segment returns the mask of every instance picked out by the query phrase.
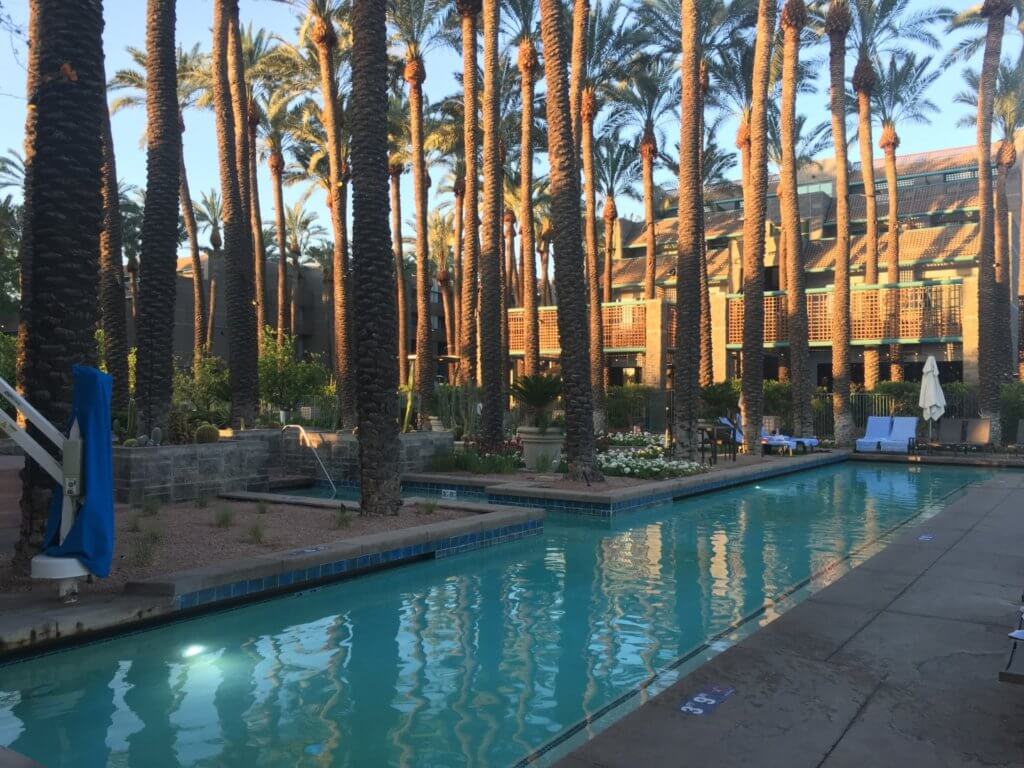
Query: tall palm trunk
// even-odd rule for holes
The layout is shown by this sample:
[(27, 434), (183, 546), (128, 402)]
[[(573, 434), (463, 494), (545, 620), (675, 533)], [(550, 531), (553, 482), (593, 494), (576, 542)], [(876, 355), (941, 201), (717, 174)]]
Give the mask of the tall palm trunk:
[(851, 24), (848, 0), (831, 0), (827, 13), (825, 29), (829, 39), (830, 105), (835, 161), (836, 246), (832, 316), (832, 359), (834, 432), (837, 445), (843, 447), (850, 445), (853, 439), (853, 425), (850, 407), (850, 342), (849, 229), (848, 168), (845, 122), (845, 70), (846, 40)]
[(423, 141), (423, 101), (422, 86), (425, 79), (425, 67), (421, 57), (417, 56), (406, 60), (404, 78), (409, 87), (409, 100), (414, 212), (416, 227), (416, 300), (417, 306), (416, 329), (416, 364), (415, 385), (419, 400), (420, 428), (429, 428), (428, 414), (433, 413), (434, 380), (436, 373), (436, 360), (431, 323), (430, 282), (427, 219), (427, 175)]
[(590, 363), (588, 355), (589, 335), (587, 328), (580, 207), (579, 173), (573, 143), (565, 55), (563, 48), (564, 32), (560, 0), (541, 0), (541, 25), (547, 87), (546, 109), (555, 269), (560, 295), (558, 318), (566, 424), (565, 449), (569, 480), (599, 481), (604, 479), (595, 464)]
[(535, 231), (533, 201), (533, 135), (535, 78), (538, 61), (534, 41), (527, 36), (519, 43), (518, 66), (521, 76), (520, 179), (520, 241), (523, 281), (522, 295), (524, 338), (524, 374), (530, 376), (539, 373), (540, 362), (539, 345), (539, 321), (537, 309), (537, 288), (535, 252)]
[(451, 350), (454, 346), (454, 319), (451, 289), (451, 273), (446, 271), (438, 275), (438, 290), (441, 301), (445, 333), (444, 338), (446, 350)]
[(112, 407), (114, 411), (128, 408), (129, 390), (124, 274), (122, 263), (122, 222), (119, 201), (115, 156), (111, 132), (109, 111), (104, 100), (104, 111), (102, 115), (103, 163), (102, 169), (103, 227), (100, 236), (99, 269), (99, 292), (106, 368), (112, 379)]
[(578, 163), (581, 143), (582, 105), (583, 92), (586, 73), (587, 32), (589, 20), (590, 5), (589, 0), (573, 0), (572, 13), (571, 48), (569, 103), (573, 151)]
[(504, 260), (506, 281), (507, 301), (508, 307), (516, 307), (521, 306), (518, 274), (515, 255), (516, 221), (515, 213), (510, 209), (506, 209), (503, 219), (504, 225)]
[[(898, 339), (900, 335), (900, 319), (899, 290), (894, 287), (899, 281), (899, 232), (898, 209), (898, 183), (896, 161), (896, 153), (900, 140), (893, 124), (888, 122), (883, 125), (880, 145), (885, 154), (885, 170), (888, 200), (887, 228), (886, 279), (890, 286), (886, 293), (886, 335), (891, 339)], [(899, 344), (894, 341), (889, 344), (890, 372), (890, 381), (903, 381), (903, 369)]]
[[(30, 239), (19, 252), (23, 259), (21, 327), (19, 331), (18, 380), (30, 400), (49, 421), (62, 426), (68, 422), (72, 397), (71, 366), (77, 363), (96, 364), (95, 329), (98, 323), (99, 255), (102, 220), (102, 119), (105, 95), (102, 41), (103, 18), (100, 0), (31, 0), (28, 99), (32, 107), (27, 118), (25, 233)], [(42, 545), (52, 480), (28, 457), (22, 472), (21, 523), (13, 566), (20, 572), (27, 573), (31, 559)]]
[[(483, 164), (482, 231), (479, 259), (480, 287), (480, 360), (482, 388), (481, 437), (485, 444), (495, 444), (502, 440), (503, 403), (502, 390), (505, 371), (501, 337), (503, 292), (501, 277), (502, 178), (499, 112), (500, 86), (498, 74), (500, 7), (500, 0), (484, 0), (482, 8), (483, 36), (483, 92), (482, 107), (483, 135), (482, 160)], [(467, 171), (467, 203), (471, 203), (468, 190), (471, 180)], [(464, 79), (465, 85), (474, 78), (467, 70)], [(466, 117), (471, 113), (467, 108)]]
[(656, 297), (655, 281), (656, 273), (656, 248), (654, 214), (654, 201), (653, 162), (657, 152), (657, 144), (652, 126), (645, 126), (644, 132), (639, 147), (642, 163), (642, 181), (644, 202), (645, 244), (644, 299), (652, 299)]
[(760, 446), (763, 398), (763, 328), (764, 260), (767, 174), (767, 92), (775, 22), (775, 5), (773, 0), (759, 0), (753, 65), (752, 92), (749, 126), (749, 161), (744, 196), (743, 289), (744, 298), (742, 393), (744, 400), (744, 433), (747, 452), (754, 453)]
[(276, 290), (277, 296), (276, 340), (279, 348), (283, 345), (285, 335), (289, 327), (288, 319), (287, 272), (287, 236), (283, 194), (283, 179), (284, 159), (281, 153), (275, 150), (269, 156), (268, 165), (271, 176), (274, 200), (275, 224), (278, 253), (277, 282)]
[(462, 280), (463, 275), (462, 262), (463, 234), (463, 219), (465, 196), (465, 177), (458, 177), (453, 185), (454, 207), (454, 244), (452, 256), (453, 265), (452, 272), (452, 295), (454, 319), (453, 328), (453, 343), (449, 346), (448, 353), (451, 356), (459, 355), (461, 335), (461, 314)]
[(259, 121), (254, 100), (247, 98), (247, 138), (250, 191), (250, 209), (254, 256), (254, 293), (256, 301), (257, 328), (261, 338), (267, 324), (266, 312), (267, 294), (265, 282), (266, 256), (259, 195), (256, 130)]
[(463, 143), (465, 156), (465, 199), (463, 211), (463, 234), (461, 274), (461, 311), (459, 349), (460, 359), (459, 382), (472, 385), (477, 379), (478, 340), (477, 335), (478, 311), (478, 292), (480, 263), (479, 215), (478, 211), (479, 195), (477, 151), (477, 119), (478, 101), (476, 80), (477, 18), (482, 6), (481, 0), (455, 0), (461, 23), (464, 99)]
[(997, 151), (995, 199), (994, 204), (994, 238), (996, 297), (996, 323), (998, 328), (1003, 329), (997, 336), (999, 343), (999, 359), (1002, 364), (1000, 375), (1003, 380), (1010, 381), (1013, 377), (1011, 318), (1009, 299), (1009, 285), (1012, 268), (1009, 249), (1009, 224), (1006, 182), (1009, 171), (1016, 162), (1016, 152), (1012, 141), (1000, 141)]
[[(351, 107), (353, 178), (354, 291), (355, 347), (358, 360), (357, 373), (358, 434), (360, 457), (361, 512), (373, 514), (396, 514), (400, 506), (398, 408), (395, 393), (397, 385), (393, 256), (388, 229), (387, 135), (381, 128), (386, 123), (388, 66), (386, 28), (386, 0), (358, 0), (353, 4), (352, 21), (353, 42)], [(335, 281), (335, 302), (339, 298)]]
[(782, 100), (780, 125), (781, 131), (782, 157), (780, 201), (787, 270), (786, 281), (789, 339), (789, 360), (791, 368), (791, 389), (793, 405), (793, 433), (798, 436), (813, 435), (812, 384), (809, 358), (808, 333), (799, 204), (797, 189), (796, 132), (796, 101), (798, 78), (800, 35), (808, 17), (803, 0), (787, 0), (782, 12), (783, 46)]
[(205, 350), (206, 354), (213, 354), (213, 350), (215, 331), (215, 316), (217, 296), (217, 281), (211, 264), (209, 283), (208, 308), (208, 317), (205, 332)]
[(586, 273), (588, 292), (590, 340), (590, 372), (594, 419), (593, 428), (595, 433), (605, 432), (606, 425), (605, 368), (605, 350), (601, 293), (600, 262), (598, 251), (594, 149), (594, 124), (597, 112), (596, 92), (588, 86), (583, 92), (581, 153), (584, 178), (584, 236), (586, 252)]
[(501, 287), (500, 322), (501, 366), (503, 382), (507, 383), (509, 372), (511, 368), (511, 359), (509, 349), (509, 336), (508, 309), (514, 305), (510, 275), (512, 271), (509, 254), (514, 253), (514, 216), (510, 219), (507, 210), (504, 217), (504, 234), (499, 255), (500, 271), (499, 279)]
[(173, 341), (181, 146), (178, 116), (175, 37), (175, 0), (148, 0), (146, 32), (147, 181), (141, 240), (140, 311), (138, 335), (137, 395), (140, 426), (148, 433), (157, 428), (165, 429), (171, 404), (173, 371)]
[(604, 231), (604, 244), (605, 248), (602, 284), (602, 298), (604, 302), (611, 302), (613, 298), (613, 269), (615, 229), (618, 215), (614, 197), (607, 195), (603, 209)]
[(538, 253), (541, 269), (541, 284), (542, 302), (544, 306), (550, 306), (554, 304), (553, 292), (550, 277), (550, 237), (547, 235), (543, 235), (539, 246)]
[[(237, 1), (231, 9), (228, 22), (228, 73), (234, 122), (236, 167), (240, 197), (244, 219), (252, 244), (249, 251), (252, 255), (253, 264), (249, 271), (253, 281), (253, 297), (255, 312), (256, 351), (258, 356), (262, 351), (263, 313), (262, 276), (259, 272), (262, 254), (257, 251), (257, 241), (255, 235), (253, 212), (254, 205), (250, 139), (249, 97), (245, 78), (244, 57)], [(262, 251), (262, 232), (260, 232), (260, 247)]]
[[(1024, 381), (1024, 333), (1019, 332), (1024, 325), (1024, 226), (1019, 226), (1019, 233), (1017, 276), (1018, 282), (1016, 291), (1019, 323), (1017, 341), (1017, 371), (1018, 379)], [(1019, 221), (1024, 221), (1024, 182), (1024, 171), (1018, 175), (1020, 179), (1020, 188), (1019, 192), (1021, 203), (1020, 208)]]
[(408, 343), (407, 336), (408, 328), (405, 267), (404, 262), (401, 211), (400, 179), (405, 167), (400, 164), (391, 164), (389, 168), (391, 212), (391, 235), (394, 258), (395, 290), (397, 311), (397, 358), (400, 386), (406, 386), (408, 382)]
[(1005, 21), (1014, 6), (1011, 0), (983, 0), (981, 14), (987, 21), (986, 39), (977, 98), (976, 136), (980, 234), (979, 269), (979, 335), (978, 352), (980, 417), (991, 419), (991, 440), (995, 446), (1001, 443), (1000, 407), (1001, 403), (1001, 373), (1006, 367), (999, 365), (1000, 335), (1007, 333), (1009, 329), (997, 327), (998, 289), (995, 272), (993, 205), (991, 170), (991, 129), (996, 78), (1000, 60)]
[[(700, 394), (700, 278), (702, 242), (700, 222), (703, 217), (703, 202), (700, 153), (701, 149), (701, 126), (699, 120), (685, 119), (680, 122), (679, 182), (676, 275), (676, 303), (677, 321), (676, 336), (673, 340), (673, 431), (678, 449), (689, 458), (693, 458), (697, 446), (696, 423), (699, 414)], [(700, 15), (699, 0), (682, 0), (681, 9), (682, 34), (681, 39), (681, 115), (699, 115), (701, 98), (699, 37)]]
[[(707, 258), (707, 248), (703, 210), (698, 218), (700, 253), (699, 289), (700, 293), (700, 364), (699, 379), (701, 387), (710, 386), (714, 380), (712, 324)], [(706, 96), (709, 86), (709, 76), (707, 60), (702, 58), (700, 62), (700, 102), (697, 111), (699, 126), (698, 143), (699, 177), (701, 184), (701, 192), (703, 197), (704, 163), (705, 111)]]
[(312, 36), (317, 52), (324, 124), (327, 135), (330, 190), (330, 204), (329, 208), (334, 236), (332, 259), (332, 272), (334, 287), (334, 328), (335, 368), (342, 428), (350, 428), (355, 422), (355, 371), (350, 359), (349, 308), (347, 282), (346, 203), (342, 194), (343, 180), (338, 93), (334, 55), (337, 42), (336, 30), (331, 19), (318, 16), (314, 23)]
[[(233, 0), (214, 0), (213, 39), (212, 47), (213, 97), (218, 149), (218, 164), (223, 203), (224, 257), (225, 261), (230, 384), (232, 394), (231, 419), (234, 426), (251, 425), (255, 421), (258, 397), (257, 352), (257, 334), (252, 283), (252, 241), (247, 208), (243, 206), (237, 164), (234, 118), (228, 72), (228, 28)], [(213, 304), (211, 300), (210, 326), (213, 325)]]
[(198, 240), (198, 229), (189, 187), (183, 153), (180, 157), (179, 174), (179, 193), (181, 213), (188, 242), (193, 274), (192, 280), (193, 298), (193, 367), (197, 375), (202, 358), (205, 339), (206, 317), (206, 306), (202, 264)]
[[(878, 222), (874, 175), (871, 98), (876, 82), (876, 76), (870, 58), (862, 50), (853, 73), (852, 85), (857, 98), (858, 112), (858, 134), (866, 216), (866, 250), (864, 283), (871, 285), (878, 284)], [(870, 346), (863, 349), (865, 390), (871, 391), (876, 388), (880, 378), (880, 358), (878, 346)]]

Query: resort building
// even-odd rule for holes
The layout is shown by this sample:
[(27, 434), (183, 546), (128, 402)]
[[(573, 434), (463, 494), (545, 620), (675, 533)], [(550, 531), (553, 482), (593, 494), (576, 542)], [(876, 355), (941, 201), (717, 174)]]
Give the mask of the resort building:
[[(977, 381), (978, 330), (977, 290), (979, 238), (976, 157), (973, 146), (897, 157), (899, 197), (899, 281), (896, 287), (872, 288), (865, 284), (865, 202), (859, 164), (853, 166), (850, 178), (853, 380), (863, 381), (863, 350), (870, 346), (884, 347), (898, 340), (908, 377), (913, 379), (929, 355), (936, 356), (944, 380)], [(676, 214), (674, 192), (663, 193), (655, 221), (657, 252), (657, 299), (644, 300), (645, 230), (643, 222), (618, 221), (613, 269), (613, 302), (603, 306), (606, 352), (612, 383), (633, 382), (665, 387), (671, 376), (671, 349), (675, 325)], [(743, 200), (739, 185), (727, 184), (709, 190), (706, 200), (706, 235), (715, 378), (719, 380), (737, 375), (742, 341)], [(828, 160), (799, 174), (799, 187), (811, 355), (818, 385), (829, 386), (831, 378), (831, 307), (836, 239), (832, 162)], [(765, 376), (775, 378), (787, 345), (784, 275), (780, 275), (778, 180), (770, 178), (765, 238)], [(1019, 253), (1020, 171), (1015, 165), (1007, 179), (1011, 266), (1008, 290), (1015, 308)], [(880, 284), (890, 282), (886, 271), (888, 198), (883, 159), (877, 159), (875, 176), (879, 230), (878, 259)], [(554, 357), (558, 353), (557, 307), (540, 309), (541, 355)], [(884, 331), (884, 292), (899, 291), (901, 309), (898, 339), (888, 338)], [(522, 310), (510, 310), (510, 345), (512, 356), (522, 355)]]

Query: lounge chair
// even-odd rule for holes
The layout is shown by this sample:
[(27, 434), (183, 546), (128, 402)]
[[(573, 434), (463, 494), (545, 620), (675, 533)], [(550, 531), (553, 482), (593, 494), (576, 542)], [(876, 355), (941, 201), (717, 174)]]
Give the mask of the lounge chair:
[(965, 427), (965, 435), (963, 444), (965, 451), (973, 449), (978, 450), (986, 450), (993, 451), (994, 447), (991, 441), (991, 423), (990, 419), (967, 419)]
[(879, 441), (879, 450), (883, 453), (912, 453), (916, 445), (917, 417), (893, 417), (892, 426), (889, 436)]
[(856, 440), (854, 449), (858, 452), (877, 452), (881, 451), (880, 441), (888, 438), (890, 434), (892, 422), (892, 417), (869, 416), (867, 421), (865, 433), (863, 437)]
[(937, 432), (927, 444), (928, 449), (951, 449), (955, 450), (963, 446), (964, 420), (959, 418), (944, 418), (939, 420), (938, 425)]
[[(795, 441), (789, 437), (778, 435), (767, 435), (765, 430), (762, 428), (761, 443), (763, 451), (772, 448), (788, 451), (791, 455), (795, 450), (797, 446)], [(720, 417), (718, 422), (733, 429), (733, 437), (737, 444), (743, 444), (744, 440), (742, 429), (737, 425), (732, 422), (726, 417)]]
[(812, 450), (821, 443), (816, 437), (795, 437), (777, 432), (772, 434), (766, 427), (762, 426), (761, 436), (763, 441), (768, 440), (774, 440), (775, 442), (788, 441), (792, 443), (794, 449), (798, 448), (805, 453)]

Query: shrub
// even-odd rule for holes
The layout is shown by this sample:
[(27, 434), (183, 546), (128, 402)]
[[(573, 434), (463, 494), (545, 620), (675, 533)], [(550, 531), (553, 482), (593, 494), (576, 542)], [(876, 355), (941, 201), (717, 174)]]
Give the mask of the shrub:
[(516, 401), (526, 408), (532, 426), (546, 429), (549, 424), (550, 411), (561, 394), (562, 390), (562, 381), (559, 376), (539, 374), (521, 377), (511, 385), (511, 394)]
[(261, 351), (258, 363), (258, 370), (260, 398), (269, 403), (277, 410), (293, 410), (304, 401), (312, 399), (323, 392), (330, 378), (327, 370), (317, 356), (310, 356), (305, 359), (297, 360), (294, 337), (286, 335), (282, 344), (278, 345), (276, 337), (273, 333), (265, 331), (261, 340)]
[(129, 448), (134, 448), (139, 447), (138, 439), (134, 438), (129, 438), (123, 441), (122, 447)]
[(157, 551), (164, 535), (158, 530), (152, 529), (147, 531), (132, 542), (129, 560), (132, 565), (139, 567), (146, 567), (151, 565), (155, 562)]
[(234, 522), (234, 511), (227, 507), (222, 507), (217, 510), (214, 521), (214, 525), (219, 528), (229, 528), (233, 526)]
[(516, 472), (521, 465), (521, 459), (518, 454), (500, 453), (480, 453), (471, 447), (446, 454), (435, 455), (431, 460), (429, 467), (430, 471), (443, 472), (467, 472), (477, 474), (510, 474)]
[(256, 545), (261, 545), (265, 543), (265, 530), (263, 524), (257, 521), (247, 530), (247, 537), (249, 542)]
[(209, 497), (204, 494), (198, 494), (195, 500), (195, 506), (198, 508), (204, 508), (208, 507), (209, 501)]
[(643, 421), (645, 407), (651, 388), (643, 385), (630, 385), (609, 387), (607, 391), (606, 407), (608, 424), (611, 429), (631, 429), (637, 424)]
[(345, 529), (350, 527), (352, 520), (352, 515), (346, 508), (341, 508), (335, 511), (335, 517), (334, 521), (336, 529)]
[(431, 515), (435, 513), (439, 506), (438, 502), (434, 501), (424, 501), (418, 504), (417, 509), (417, 514)]
[(139, 515), (133, 515), (129, 518), (129, 522), (127, 528), (128, 532), (136, 533), (141, 531), (141, 523)]
[(766, 380), (763, 385), (764, 398), (763, 409), (763, 414), (767, 415), (778, 416), (781, 422), (781, 431), (787, 435), (792, 426), (792, 392), (790, 383)]
[[(194, 364), (191, 370), (182, 366), (175, 366), (172, 402), (176, 409), (189, 414), (190, 418), (198, 423), (211, 422), (225, 423), (228, 415), (231, 394), (228, 365), (222, 358), (211, 355), (204, 355), (198, 364)], [(191, 439), (194, 425), (187, 430), (186, 442)]]
[(152, 497), (148, 497), (144, 499), (142, 506), (142, 514), (146, 516), (154, 516), (158, 514), (162, 505), (159, 499)]
[(219, 440), (219, 431), (217, 427), (207, 422), (198, 426), (194, 432), (194, 442), (198, 444), (205, 444), (214, 443)]
[(701, 391), (702, 416), (710, 420), (716, 419), (723, 416), (731, 417), (739, 411), (739, 401), (741, 389), (739, 380), (733, 379), (704, 386)]
[(269, 506), (267, 502), (263, 501), (259, 501), (256, 505), (255, 510), (257, 514), (262, 515), (266, 514), (269, 510)]
[(877, 394), (886, 395), (893, 398), (892, 415), (900, 415), (905, 416), (920, 415), (920, 411), (917, 405), (920, 391), (920, 384), (912, 382), (896, 382), (888, 381), (879, 383), (873, 391)]
[(1019, 421), (1024, 418), (1024, 382), (1017, 382), (1004, 384), (1001, 391), (1001, 414), (1002, 438), (1005, 445), (1020, 441), (1024, 435), (1017, 435), (1017, 429)]

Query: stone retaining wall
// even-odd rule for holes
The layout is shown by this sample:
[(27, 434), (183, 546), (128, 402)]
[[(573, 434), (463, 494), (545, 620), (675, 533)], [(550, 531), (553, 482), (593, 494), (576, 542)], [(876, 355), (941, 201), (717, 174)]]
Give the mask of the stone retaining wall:
[[(355, 482), (358, 478), (358, 443), (354, 435), (344, 433), (308, 431), (309, 440), (335, 482)], [(438, 432), (413, 432), (400, 435), (401, 454), (399, 472), (403, 473), (423, 471), (428, 468), (432, 457), (449, 453), (453, 450), (454, 441), (452, 431)], [(320, 467), (313, 452), (304, 442), (300, 446), (300, 437), (298, 431), (290, 430), (283, 436), (282, 454), (285, 474), (307, 476), (323, 479), (323, 471)]]

